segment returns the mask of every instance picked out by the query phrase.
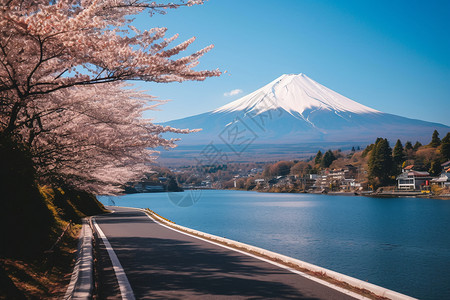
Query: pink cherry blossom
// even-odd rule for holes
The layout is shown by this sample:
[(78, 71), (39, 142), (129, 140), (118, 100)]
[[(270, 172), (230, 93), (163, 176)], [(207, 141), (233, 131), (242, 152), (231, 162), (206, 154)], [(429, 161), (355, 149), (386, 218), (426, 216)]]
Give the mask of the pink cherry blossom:
[(143, 112), (160, 104), (152, 97), (130, 88), (124, 81), (140, 80), (159, 82), (167, 82), (204, 79), (222, 74), (219, 70), (195, 70), (200, 57), (212, 49), (213, 44), (199, 51), (179, 57), (196, 39), (192, 38), (171, 47), (178, 35), (166, 39), (166, 28), (152, 28), (142, 32), (130, 24), (133, 16), (142, 13), (165, 13), (166, 9), (204, 3), (198, 0), (181, 1), (165, 4), (141, 0), (104, 0), (100, 1), (72, 0), (50, 1), (12, 0), (0, 3), (0, 133), (20, 136), (22, 141), (31, 147), (41, 181), (51, 183), (60, 182), (91, 192), (105, 194), (118, 192), (124, 183), (138, 179), (148, 170), (157, 153), (154, 149), (158, 147), (170, 148), (175, 146), (174, 141), (165, 139), (160, 135), (165, 132), (190, 133), (187, 129), (182, 130), (156, 125), (143, 118)]

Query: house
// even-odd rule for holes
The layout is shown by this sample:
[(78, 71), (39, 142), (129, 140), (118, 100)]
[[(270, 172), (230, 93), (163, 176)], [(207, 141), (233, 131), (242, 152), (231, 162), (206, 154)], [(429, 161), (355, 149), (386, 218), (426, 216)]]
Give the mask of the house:
[(312, 188), (314, 188), (314, 186), (319, 175), (315, 174), (307, 174), (300, 178), (299, 177), (299, 181), (302, 186), (305, 190)]
[(340, 182), (340, 190), (344, 191), (361, 190), (361, 183), (357, 182), (356, 179), (345, 179)]
[(347, 165), (341, 169), (327, 170), (320, 176), (316, 178), (315, 184), (312, 187), (316, 189), (322, 189), (320, 190), (328, 189), (351, 190), (355, 189), (356, 185), (355, 180), (357, 173), (357, 168), (352, 165)]
[(327, 178), (328, 178), (327, 175), (320, 175), (316, 177), (314, 185), (311, 187), (314, 189), (320, 189), (322, 190), (329, 187), (329, 184)]
[(212, 186), (211, 181), (209, 180), (205, 180), (201, 181), (201, 182), (200, 186), (206, 188), (211, 188)]
[(408, 172), (413, 170), (414, 166), (415, 165), (410, 165), (406, 166), (402, 168), (402, 173)]
[(255, 183), (258, 185), (260, 185), (264, 184), (265, 180), (266, 179), (255, 179)]
[(440, 174), (440, 176), (435, 178), (431, 180), (431, 184), (435, 184), (441, 187), (450, 187), (450, 173), (446, 172), (444, 172)]
[(422, 190), (424, 186), (429, 186), (430, 182), (432, 178), (428, 172), (416, 171), (408, 167), (403, 169), (403, 171), (397, 178), (397, 186), (399, 190)]

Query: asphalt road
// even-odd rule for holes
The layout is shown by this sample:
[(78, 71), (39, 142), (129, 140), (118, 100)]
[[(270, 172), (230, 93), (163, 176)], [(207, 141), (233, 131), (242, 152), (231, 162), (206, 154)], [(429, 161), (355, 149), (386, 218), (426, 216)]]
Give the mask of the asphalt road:
[[(131, 209), (119, 208), (114, 207), (115, 213), (95, 217), (96, 221), (112, 246), (125, 272), (136, 299), (186, 299), (190, 298), (213, 299), (228, 298), (243, 299), (355, 299), (349, 296), (304, 277), (255, 258), (194, 238), (161, 226), (150, 219), (142, 212)], [(104, 244), (101, 239), (97, 238), (97, 258), (99, 266), (99, 298), (120, 299), (120, 293), (114, 271)]]

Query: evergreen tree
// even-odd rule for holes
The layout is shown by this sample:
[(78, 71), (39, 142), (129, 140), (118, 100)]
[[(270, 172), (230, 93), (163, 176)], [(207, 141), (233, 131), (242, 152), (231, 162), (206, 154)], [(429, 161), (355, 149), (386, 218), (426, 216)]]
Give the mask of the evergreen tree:
[(372, 151), (375, 145), (373, 144), (371, 144), (367, 146), (364, 150), (362, 154), (362, 157), (366, 157), (369, 153), (371, 151)]
[(400, 173), (399, 172), (401, 168), (401, 165), (403, 162), (405, 158), (404, 150), (402, 144), (400, 140), (398, 139), (394, 147), (393, 152), (393, 160), (395, 168), (396, 173)]
[(436, 176), (442, 171), (441, 166), (439, 161), (432, 161), (431, 164), (430, 168), (428, 172), (429, 172), (431, 176)]
[(450, 160), (450, 132), (442, 139), (441, 144), (441, 154), (445, 160)]
[[(414, 149), (413, 148), (413, 146), (411, 142), (409, 141), (408, 140), (405, 144), (405, 147), (404, 148), (406, 151)], [(416, 142), (416, 146), (417, 144), (419, 142)]]
[(315, 160), (315, 162), (314, 160), (315, 164), (321, 164), (322, 160), (322, 156), (323, 156), (321, 151), (319, 150), (316, 155)]
[(389, 184), (392, 170), (393, 163), (392, 156), (392, 150), (389, 145), (388, 139), (381, 139), (379, 138), (375, 144), (368, 163), (369, 171), (369, 182), (375, 187), (381, 186)]
[(331, 150), (328, 150), (324, 155), (322, 161), (322, 165), (324, 168), (328, 168), (336, 158)]
[(432, 139), (429, 145), (433, 147), (437, 147), (441, 144), (441, 140), (440, 140), (438, 131), (436, 130), (435, 129), (432, 135)]
[(418, 141), (417, 140), (413, 148), (414, 151), (416, 151), (423, 145)]
[(393, 152), (393, 156), (394, 162), (399, 163), (401, 163), (404, 157), (404, 151), (403, 146), (400, 140), (398, 139), (394, 147)]

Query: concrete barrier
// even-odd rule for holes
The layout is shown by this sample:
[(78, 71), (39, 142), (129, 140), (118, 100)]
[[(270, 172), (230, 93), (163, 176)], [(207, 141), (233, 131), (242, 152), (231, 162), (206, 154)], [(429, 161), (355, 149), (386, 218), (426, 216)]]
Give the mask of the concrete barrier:
[(378, 296), (385, 297), (394, 300), (417, 300), (417, 299), (361, 280), (327, 269), (287, 256), (264, 249), (221, 237), (206, 233), (169, 222), (164, 218), (151, 211), (145, 210), (141, 210), (147, 213), (150, 213), (152, 217), (165, 224), (174, 228), (224, 245), (251, 253), (255, 253), (268, 258), (276, 262), (280, 262), (288, 266), (294, 266), (314, 272), (344, 283), (356, 288), (369, 291)]
[(92, 241), (93, 235), (92, 230), (87, 219), (84, 219), (80, 235), (77, 254), (77, 258), (70, 282), (63, 299), (67, 300), (72, 299), (88, 299), (92, 298), (93, 282), (93, 252)]

